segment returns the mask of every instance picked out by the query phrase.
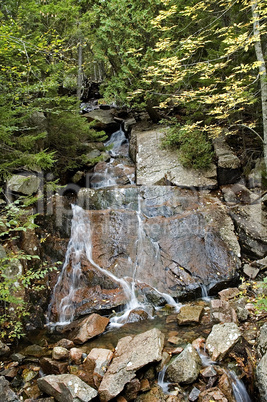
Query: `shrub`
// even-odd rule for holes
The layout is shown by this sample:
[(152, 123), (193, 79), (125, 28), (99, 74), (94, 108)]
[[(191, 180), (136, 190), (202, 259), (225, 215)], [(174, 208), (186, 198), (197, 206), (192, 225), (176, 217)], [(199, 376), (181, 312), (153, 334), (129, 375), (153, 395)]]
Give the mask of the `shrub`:
[(187, 125), (182, 126), (177, 123), (168, 128), (164, 138), (162, 141), (163, 148), (178, 149), (178, 158), (181, 163), (184, 167), (198, 169), (204, 169), (208, 168), (211, 163), (213, 158), (213, 154), (212, 145), (210, 141), (207, 137), (205, 133), (198, 128), (197, 124)]

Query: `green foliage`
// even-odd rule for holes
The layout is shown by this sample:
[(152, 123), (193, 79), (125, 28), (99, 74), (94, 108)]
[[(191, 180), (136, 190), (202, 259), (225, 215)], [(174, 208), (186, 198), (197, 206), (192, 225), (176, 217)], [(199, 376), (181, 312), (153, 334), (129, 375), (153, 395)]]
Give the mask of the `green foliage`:
[(261, 289), (262, 290), (262, 294), (261, 295), (257, 297), (255, 305), (256, 305), (256, 309), (261, 312), (267, 312), (267, 295), (266, 297), (267, 289), (267, 277), (265, 277), (263, 281), (259, 283), (257, 287)]
[(39, 256), (28, 254), (18, 248), (17, 244), (20, 239), (20, 233), (34, 230), (37, 226), (34, 222), (35, 215), (29, 213), (28, 209), (29, 205), (33, 203), (35, 199), (26, 198), (17, 200), (9, 204), (0, 211), (0, 243), (1, 247), (0, 252), (0, 320), (1, 338), (11, 341), (21, 338), (24, 334), (24, 322), (28, 315), (28, 306), (24, 299), (25, 293), (31, 289), (38, 291), (42, 290), (41, 280), (47, 276), (48, 272), (56, 268), (56, 266), (49, 266), (45, 261), (41, 261)]
[(57, 111), (59, 112), (49, 113), (48, 118), (48, 133), (46, 145), (49, 149), (54, 149), (57, 160), (55, 169), (57, 174), (81, 167), (83, 166), (86, 159), (86, 153), (87, 147), (85, 143), (97, 141), (103, 142), (107, 137), (103, 131), (96, 131), (87, 123), (86, 119), (81, 117), (78, 113), (73, 112)]
[(199, 169), (203, 169), (208, 168), (212, 161), (213, 157), (212, 145), (206, 134), (201, 130), (199, 128), (197, 124), (185, 125), (181, 126), (178, 122), (167, 129), (165, 136), (162, 141), (162, 146), (165, 148), (178, 149), (178, 157), (183, 166), (189, 168)]

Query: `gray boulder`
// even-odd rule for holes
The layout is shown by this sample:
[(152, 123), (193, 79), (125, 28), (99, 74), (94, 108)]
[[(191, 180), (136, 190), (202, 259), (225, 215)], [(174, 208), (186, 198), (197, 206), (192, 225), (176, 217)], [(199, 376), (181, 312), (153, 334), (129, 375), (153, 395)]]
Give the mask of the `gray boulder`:
[(266, 401), (267, 399), (267, 354), (266, 352), (260, 361), (256, 369), (256, 378), (259, 391), (261, 398), (262, 401)]
[(134, 337), (128, 336), (121, 339), (116, 348), (115, 356), (105, 375), (104, 376), (102, 381), (98, 390), (101, 401), (108, 401), (120, 394), (126, 384), (130, 382), (135, 376), (136, 371), (150, 363), (160, 361), (162, 358), (162, 352), (164, 344), (164, 335), (159, 330), (155, 328)]
[(85, 117), (90, 121), (95, 121), (94, 127), (103, 129), (108, 127), (107, 126), (117, 125), (117, 124), (114, 119), (114, 115), (116, 114), (116, 110), (114, 109), (105, 109), (107, 110), (101, 109), (95, 109), (83, 115), (83, 117)]
[(97, 396), (97, 391), (88, 385), (84, 382), (78, 377), (74, 375), (68, 374), (63, 374), (61, 375), (49, 375), (38, 379), (37, 382), (40, 389), (43, 392), (54, 397), (56, 401), (61, 402), (89, 402)]
[(201, 360), (198, 354), (190, 343), (183, 351), (183, 352), (174, 359), (168, 366), (166, 372), (166, 378), (168, 381), (185, 384), (190, 384), (194, 382), (197, 378), (199, 374), (201, 367)]
[(38, 190), (41, 182), (40, 180), (41, 179), (36, 176), (32, 174), (25, 175), (19, 174), (15, 174), (17, 175), (14, 175), (9, 179), (7, 183), (7, 187), (9, 191), (19, 193), (25, 195), (31, 195), (36, 194)]
[(217, 360), (222, 360), (223, 358), (238, 341), (241, 337), (241, 333), (238, 327), (235, 323), (231, 322), (230, 323), (218, 324), (213, 326), (212, 330), (208, 337), (206, 341), (206, 347), (208, 351), (212, 356), (212, 360), (216, 361)]
[(188, 169), (183, 167), (179, 161), (176, 150), (171, 151), (171, 150), (162, 149), (161, 145), (161, 141), (167, 128), (154, 128), (156, 129), (145, 131), (135, 131), (137, 149), (136, 160), (136, 181), (137, 185), (145, 185), (166, 184), (169, 182), (180, 187), (193, 188), (205, 188), (212, 189), (217, 187), (217, 173), (215, 165), (211, 165), (209, 169), (203, 170)]
[(218, 180), (220, 185), (236, 182), (240, 177), (241, 171), (241, 163), (239, 159), (235, 154), (227, 143), (224, 136), (219, 136), (213, 140), (213, 144), (215, 153), (217, 158), (218, 174)]
[(0, 340), (0, 356), (4, 356), (9, 354), (10, 353), (10, 349), (9, 346), (4, 343)]
[(242, 205), (231, 208), (230, 214), (232, 218), (235, 223), (237, 229), (237, 233), (239, 237), (239, 241), (244, 252), (249, 256), (255, 259), (264, 258), (267, 253), (267, 214), (260, 202), (247, 205)]
[(258, 352), (262, 357), (266, 352), (267, 354), (267, 323), (264, 323), (261, 328), (260, 330), (260, 334), (258, 340)]
[(6, 380), (4, 376), (0, 376), (0, 393), (1, 401), (6, 402), (19, 402), (20, 400), (16, 394), (14, 392), (9, 386), (9, 382)]

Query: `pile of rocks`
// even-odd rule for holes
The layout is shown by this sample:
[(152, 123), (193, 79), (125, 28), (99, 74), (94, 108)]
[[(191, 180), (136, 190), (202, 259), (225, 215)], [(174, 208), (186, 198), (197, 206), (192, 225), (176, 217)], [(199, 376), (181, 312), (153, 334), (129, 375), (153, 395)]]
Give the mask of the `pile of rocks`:
[[(0, 395), (5, 395), (5, 402), (13, 402), (21, 400), (32, 402), (37, 400), (41, 402), (104, 401), (114, 400), (121, 402), (133, 400), (138, 402), (163, 401), (171, 402), (188, 401), (235, 401), (234, 390), (239, 379), (229, 370), (235, 365), (238, 373), (246, 383), (254, 371), (252, 353), (257, 351), (258, 363), (256, 370), (257, 388), (253, 389), (253, 383), (249, 384), (249, 391), (263, 401), (267, 399), (267, 323), (255, 329), (255, 322), (248, 320), (252, 306), (241, 297), (239, 289), (231, 288), (220, 292), (218, 299), (212, 299), (209, 303), (201, 301), (184, 305), (178, 313), (170, 313), (166, 319), (166, 327), (172, 322), (175, 327), (175, 331), (153, 328), (137, 335), (125, 336), (119, 340), (115, 349), (109, 345), (102, 347), (90, 347), (90, 340), (104, 332), (109, 322), (108, 318), (93, 314), (69, 326), (56, 344), (43, 346), (31, 345), (19, 353), (11, 353), (7, 345), (1, 343), (0, 348), (3, 362), (0, 374)], [(199, 323), (205, 330), (207, 337), (197, 337)], [(186, 330), (188, 334), (187, 340), (182, 340), (181, 335)], [(247, 392), (244, 397), (249, 398)]]

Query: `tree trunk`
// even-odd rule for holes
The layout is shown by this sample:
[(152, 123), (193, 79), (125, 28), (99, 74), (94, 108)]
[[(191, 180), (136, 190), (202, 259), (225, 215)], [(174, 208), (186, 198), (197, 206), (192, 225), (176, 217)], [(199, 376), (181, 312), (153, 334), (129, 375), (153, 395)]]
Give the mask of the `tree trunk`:
[(78, 66), (77, 83), (77, 96), (78, 100), (80, 100), (82, 95), (82, 58), (83, 60), (82, 46), (81, 42), (79, 42), (78, 47)]
[(264, 156), (265, 168), (267, 171), (267, 73), (261, 41), (260, 30), (260, 19), (258, 9), (258, 0), (251, 0), (252, 13), (253, 21), (253, 28), (255, 40), (255, 50), (257, 61), (261, 62), (260, 63), (259, 68), (261, 91), (262, 114), (263, 122), (263, 136)]

